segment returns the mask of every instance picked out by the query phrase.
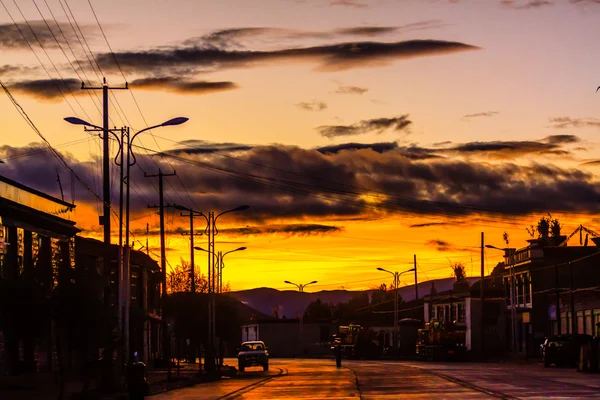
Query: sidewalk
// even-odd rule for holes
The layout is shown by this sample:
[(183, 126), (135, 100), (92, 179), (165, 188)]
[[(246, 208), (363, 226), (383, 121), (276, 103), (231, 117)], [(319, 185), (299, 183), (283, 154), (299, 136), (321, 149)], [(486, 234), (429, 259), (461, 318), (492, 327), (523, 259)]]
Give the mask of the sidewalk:
[[(0, 376), (0, 399), (5, 400), (57, 400), (59, 392), (59, 386), (58, 377), (53, 373), (40, 373), (35, 374), (16, 376)], [(198, 364), (190, 364), (182, 363), (178, 373), (176, 365), (172, 368), (171, 381), (167, 381), (167, 369), (152, 369), (148, 371), (148, 379), (150, 395), (161, 393), (215, 380), (210, 378), (205, 374), (200, 374)], [(97, 399), (108, 400), (127, 399), (127, 393), (125, 389), (111, 393), (103, 393), (93, 390), (82, 396), (83, 381), (71, 379), (65, 383), (64, 394), (64, 399), (81, 399), (90, 400)], [(97, 386), (93, 381), (89, 388), (93, 389)]]

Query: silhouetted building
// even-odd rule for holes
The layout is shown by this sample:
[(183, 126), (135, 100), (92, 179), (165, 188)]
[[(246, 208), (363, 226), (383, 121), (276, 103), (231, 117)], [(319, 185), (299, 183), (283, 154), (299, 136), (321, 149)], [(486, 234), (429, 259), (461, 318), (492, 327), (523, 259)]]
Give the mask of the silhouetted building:
[[(157, 262), (148, 255), (140, 251), (130, 250), (131, 278), (130, 325), (130, 349), (139, 353), (140, 360), (147, 363), (160, 358), (160, 342), (161, 327), (160, 304), (160, 288), (161, 278), (160, 269)], [(102, 273), (104, 246), (103, 242), (95, 239), (76, 237), (76, 256), (77, 266), (91, 271), (99, 278), (105, 279)], [(110, 249), (111, 265), (110, 283), (111, 303), (111, 318), (117, 319), (117, 278), (119, 249), (118, 245), (111, 245)], [(102, 296), (101, 289), (97, 295)]]
[(56, 363), (56, 340), (54, 327), (55, 319), (51, 317), (50, 299), (60, 286), (70, 282), (74, 276), (74, 237), (78, 230), (71, 218), (74, 205), (4, 177), (0, 177), (0, 372), (16, 373), (25, 372), (33, 372), (40, 369), (53, 370)]
[(480, 293), (481, 279), (473, 278), (467, 278), (462, 281), (455, 282), (453, 289), (439, 292), (433, 287), (429, 294), (425, 295), (424, 320), (428, 322), (433, 319), (440, 321), (445, 324), (460, 323), (466, 325), (466, 349), (476, 356), (482, 356), (482, 336), (484, 341), (484, 353), (486, 357), (495, 356), (503, 352), (505, 345), (504, 327), (505, 323), (503, 290), (502, 283), (502, 274), (484, 277), (484, 303), (482, 308)]
[[(549, 245), (542, 240), (529, 240), (530, 244), (523, 248), (516, 250), (513, 270), (516, 293), (514, 301), (516, 312), (516, 347), (518, 352), (529, 355), (539, 355), (539, 346), (547, 336), (559, 333), (591, 333), (593, 324), (600, 321), (600, 294), (597, 290), (600, 286), (600, 253), (596, 246), (563, 246)], [(510, 329), (511, 289), (511, 265), (512, 259), (508, 253), (505, 257), (503, 278), (505, 290), (507, 325), (507, 338), (511, 337)]]

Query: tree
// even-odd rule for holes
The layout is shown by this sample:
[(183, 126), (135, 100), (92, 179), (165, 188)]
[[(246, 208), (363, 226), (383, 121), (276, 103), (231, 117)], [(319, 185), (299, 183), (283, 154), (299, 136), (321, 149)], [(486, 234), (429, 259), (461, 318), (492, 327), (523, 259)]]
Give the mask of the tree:
[(466, 276), (466, 267), (460, 262), (456, 262), (450, 264), (453, 274), (457, 282), (460, 282), (465, 280)]
[(547, 217), (541, 217), (535, 226), (533, 225), (526, 229), (529, 234), (532, 238), (544, 239), (546, 240), (550, 238), (558, 238), (561, 236), (561, 232), (562, 226), (558, 218), (553, 218), (549, 212)]
[[(167, 284), (168, 292), (170, 293), (191, 292), (190, 263), (182, 259), (180, 261), (180, 265), (178, 265), (167, 274)], [(206, 276), (200, 273), (196, 267), (194, 274), (196, 286), (196, 291), (202, 293), (206, 293), (208, 286)], [(227, 284), (225, 288), (229, 288), (229, 284)]]
[(323, 303), (319, 298), (317, 300), (309, 304), (306, 309), (304, 313), (303, 319), (306, 321), (317, 321), (331, 318), (333, 314), (333, 310), (331, 305), (327, 303)]

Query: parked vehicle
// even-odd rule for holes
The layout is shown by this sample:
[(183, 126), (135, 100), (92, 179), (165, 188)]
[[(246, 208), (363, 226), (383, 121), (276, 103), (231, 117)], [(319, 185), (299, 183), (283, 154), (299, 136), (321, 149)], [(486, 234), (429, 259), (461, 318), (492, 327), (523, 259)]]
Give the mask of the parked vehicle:
[(379, 346), (376, 342), (376, 335), (374, 331), (356, 324), (352, 324), (345, 326), (339, 326), (337, 334), (333, 335), (331, 351), (335, 353), (336, 348), (339, 344), (342, 355), (348, 359), (379, 359), (381, 355), (381, 350)]
[(264, 371), (268, 371), (269, 367), (269, 356), (268, 349), (263, 341), (248, 341), (242, 343), (238, 353), (238, 368), (240, 372), (244, 372), (246, 367), (258, 366), (262, 366)]
[(466, 325), (462, 323), (444, 324), (442, 321), (432, 320), (428, 323), (425, 323), (424, 329), (419, 329), (417, 333), (417, 341), (416, 352), (420, 360), (431, 361), (454, 360), (463, 360), (467, 354), (466, 341)]
[(593, 342), (592, 336), (585, 334), (565, 334), (547, 337), (541, 347), (542, 356), (545, 368), (553, 364), (557, 366), (567, 365), (571, 367), (577, 367), (579, 363), (579, 360), (582, 347)]

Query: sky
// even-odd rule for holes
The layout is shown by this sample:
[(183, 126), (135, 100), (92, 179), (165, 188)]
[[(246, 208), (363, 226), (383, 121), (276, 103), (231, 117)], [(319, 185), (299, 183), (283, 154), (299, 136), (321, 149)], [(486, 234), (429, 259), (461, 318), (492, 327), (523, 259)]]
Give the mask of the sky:
[[(57, 161), (5, 92), (0, 96), (1, 174), (60, 197), (57, 173), (63, 185), (65, 199), (78, 205), (73, 216), (84, 236), (102, 238), (98, 217), (101, 207), (101, 138), (65, 122), (63, 117), (75, 116), (101, 126), (101, 92), (80, 87), (100, 87), (103, 76), (114, 89), (128, 84), (129, 90), (110, 90), (110, 126), (129, 126), (134, 132), (178, 116), (190, 118), (185, 124), (143, 132), (133, 142), (137, 161), (131, 172), (131, 231), (135, 249), (145, 246), (147, 236), (152, 257), (160, 254), (156, 210), (147, 207), (158, 203), (158, 182), (143, 175), (176, 170), (176, 175), (165, 179), (165, 202), (218, 213), (247, 203), (249, 210), (223, 215), (218, 221), (217, 250), (228, 251), (244, 246), (248, 249), (226, 255), (224, 277), (234, 291), (262, 286), (293, 290), (284, 280), (300, 283), (319, 281), (306, 290), (367, 289), (392, 280), (377, 267), (399, 272), (412, 268), (416, 254), (418, 281), (451, 276), (450, 262), (463, 262), (470, 277), (480, 274), (482, 231), (488, 244), (504, 247), (503, 232), (508, 233), (510, 247), (523, 247), (529, 237), (526, 228), (549, 213), (561, 220), (566, 235), (580, 225), (599, 231), (600, 185), (600, 152), (596, 136), (600, 127), (599, 52), (594, 51), (599, 34), (600, 0), (298, 0), (146, 1), (2, 0), (0, 6), (0, 80), (44, 137), (61, 153), (76, 177)], [(166, 214), (168, 264), (171, 268), (189, 259), (189, 219), (170, 207)], [(118, 168), (111, 166), (113, 238), (117, 240)], [(483, 255), (487, 273), (502, 259), (502, 252), (487, 249)], [(196, 246), (207, 246), (202, 217), (195, 219)], [(206, 253), (196, 252), (196, 265), (205, 273)], [(411, 284), (412, 275), (405, 275), (401, 285)], [(568, 244), (579, 245), (578, 236)]]

